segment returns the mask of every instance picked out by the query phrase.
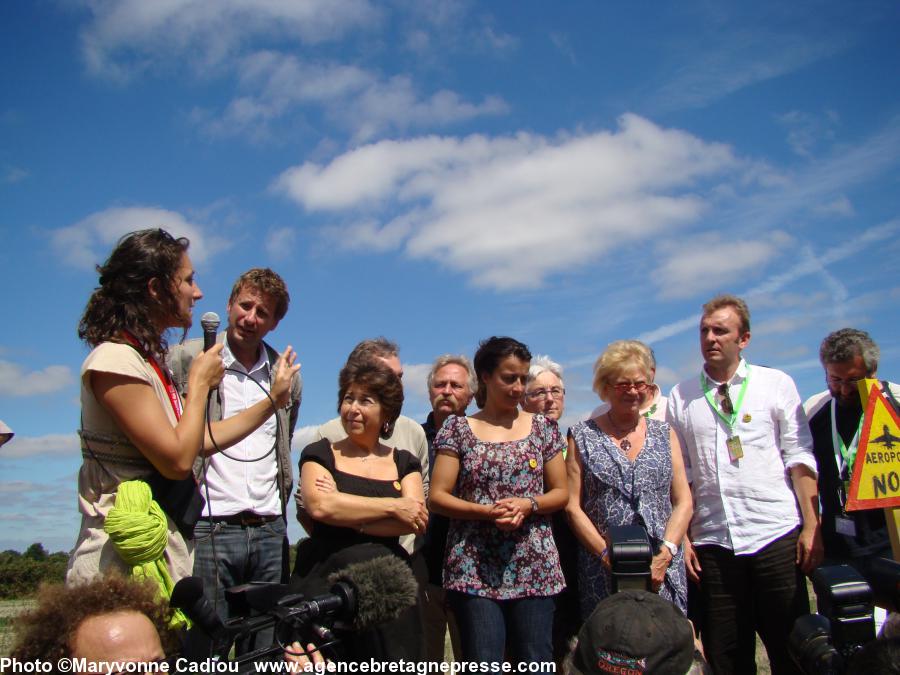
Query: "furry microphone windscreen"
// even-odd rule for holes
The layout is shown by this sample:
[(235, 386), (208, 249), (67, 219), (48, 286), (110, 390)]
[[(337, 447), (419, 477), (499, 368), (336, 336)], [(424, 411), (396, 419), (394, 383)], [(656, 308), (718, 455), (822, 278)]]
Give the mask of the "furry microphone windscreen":
[(354, 628), (361, 630), (399, 617), (402, 612), (416, 603), (418, 592), (418, 585), (408, 565), (398, 557), (391, 555), (385, 555), (370, 560), (351, 564), (328, 577), (329, 583), (348, 582), (356, 591), (358, 609), (353, 621)]

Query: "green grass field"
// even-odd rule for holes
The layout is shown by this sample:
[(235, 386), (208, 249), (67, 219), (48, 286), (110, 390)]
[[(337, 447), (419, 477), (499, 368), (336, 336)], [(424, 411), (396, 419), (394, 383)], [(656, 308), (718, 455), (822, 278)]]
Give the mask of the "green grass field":
[(0, 601), (0, 656), (7, 656), (11, 648), (13, 635), (12, 628), (15, 617), (34, 606), (34, 601), (29, 599), (19, 599), (15, 600), (6, 600)]

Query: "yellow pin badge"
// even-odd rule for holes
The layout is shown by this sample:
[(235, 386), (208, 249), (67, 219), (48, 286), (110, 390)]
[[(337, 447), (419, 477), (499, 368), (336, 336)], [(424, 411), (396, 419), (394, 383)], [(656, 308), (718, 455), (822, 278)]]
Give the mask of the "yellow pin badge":
[(747, 423), (751, 422), (752, 418), (752, 417), (749, 413), (745, 413), (742, 418), (743, 423)]
[(531, 468), (534, 469), (537, 467), (537, 461), (535, 458), (531, 458), (528, 463)]

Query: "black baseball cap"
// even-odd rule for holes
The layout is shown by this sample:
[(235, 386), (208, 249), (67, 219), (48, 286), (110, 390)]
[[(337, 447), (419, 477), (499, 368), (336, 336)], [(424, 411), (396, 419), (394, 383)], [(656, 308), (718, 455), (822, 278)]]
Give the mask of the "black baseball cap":
[(612, 595), (599, 602), (579, 632), (577, 645), (572, 657), (572, 670), (582, 675), (598, 675), (605, 674), (628, 675), (646, 673), (662, 675), (686, 675), (692, 666), (694, 651), (693, 631), (689, 622), (676, 606), (657, 594), (641, 590), (626, 590)]

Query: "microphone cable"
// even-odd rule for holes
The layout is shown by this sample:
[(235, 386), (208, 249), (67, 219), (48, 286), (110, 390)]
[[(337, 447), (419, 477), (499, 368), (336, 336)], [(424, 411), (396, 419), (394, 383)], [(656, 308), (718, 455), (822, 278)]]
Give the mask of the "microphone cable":
[[(220, 449), (213, 435), (211, 424), (211, 418), (212, 396), (216, 390), (210, 389), (207, 396), (206, 417), (206, 429), (215, 452), (208, 455), (203, 455), (201, 447), (201, 472), (208, 514), (205, 519), (209, 525), (210, 531), (210, 541), (215, 571), (216, 591), (213, 602), (213, 608), (218, 613), (219, 590), (221, 583), (216, 545), (216, 530), (209, 492), (207, 473), (212, 454), (220, 454), (227, 458), (237, 462), (250, 463), (261, 461), (276, 452), (277, 446), (282, 430), (282, 425), (278, 413), (279, 409), (271, 395), (262, 383), (247, 373), (226, 366), (225, 371), (245, 375), (258, 386), (268, 399), (274, 412), (276, 425), (275, 432), (275, 440), (271, 448), (263, 454), (253, 458), (244, 459), (231, 456)], [(276, 457), (276, 484), (278, 484), (278, 474), (280, 470)], [(280, 486), (277, 487), (280, 494)]]

